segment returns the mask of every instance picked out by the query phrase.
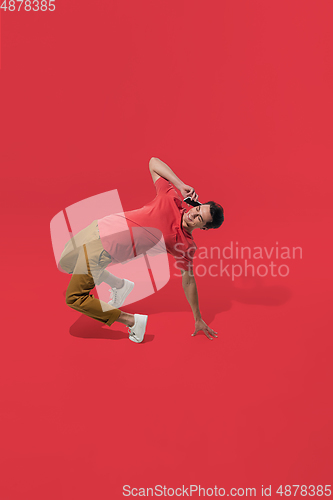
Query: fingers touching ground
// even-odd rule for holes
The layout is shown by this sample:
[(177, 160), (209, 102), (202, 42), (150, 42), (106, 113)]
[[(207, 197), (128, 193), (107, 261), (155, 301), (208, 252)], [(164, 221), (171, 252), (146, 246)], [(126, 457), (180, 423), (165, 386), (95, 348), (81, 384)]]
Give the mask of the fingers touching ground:
[(218, 336), (217, 332), (216, 332), (208, 327), (206, 328), (200, 329), (195, 331), (192, 335), (193, 336), (195, 336), (199, 333), (197, 332), (203, 331), (205, 335), (209, 340), (213, 340), (213, 338), (217, 338)]

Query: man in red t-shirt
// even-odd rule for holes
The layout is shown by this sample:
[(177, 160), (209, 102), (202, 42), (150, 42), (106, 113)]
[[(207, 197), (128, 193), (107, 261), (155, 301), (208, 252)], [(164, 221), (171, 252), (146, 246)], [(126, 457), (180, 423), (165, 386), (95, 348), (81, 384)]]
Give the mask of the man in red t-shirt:
[[(124, 262), (159, 245), (162, 234), (166, 250), (176, 258), (176, 267), (182, 272), (182, 283), (185, 294), (193, 312), (195, 323), (194, 336), (201, 330), (211, 340), (218, 335), (203, 320), (199, 310), (197, 289), (193, 271), (193, 258), (196, 248), (192, 235), (194, 229), (206, 230), (220, 227), (224, 219), (223, 207), (212, 201), (193, 207), (187, 212), (183, 207), (181, 198), (173, 186), (179, 190), (184, 198), (189, 197), (194, 201), (198, 201), (198, 196), (192, 187), (183, 183), (165, 163), (153, 157), (148, 164), (156, 190), (156, 198), (140, 209), (112, 215), (100, 219), (84, 230), (89, 232), (81, 235), (81, 240), (88, 244), (84, 254), (81, 249), (81, 264), (87, 263), (89, 277), (73, 266), (72, 261), (79, 262), (73, 252), (68, 255), (65, 250), (60, 263), (62, 268), (73, 275), (66, 297), (67, 305), (109, 325), (118, 320), (129, 327), (129, 338), (135, 342), (142, 342), (148, 317), (144, 315), (124, 313), (118, 309), (135, 286), (132, 281), (119, 279), (104, 268), (111, 262)], [(112, 298), (108, 304), (102, 303), (89, 294), (89, 289), (102, 282), (106, 282), (111, 286)], [(140, 235), (134, 242), (133, 231)], [(103, 312), (99, 311), (101, 303)]]
[[(177, 259), (177, 269), (182, 269), (189, 272), (193, 265), (193, 256), (197, 248), (194, 242), (191, 232), (191, 222), (184, 215), (186, 211), (182, 204), (182, 199), (168, 180), (152, 171), (155, 180), (156, 196), (151, 202), (139, 209), (110, 215), (98, 220), (98, 228), (103, 247), (111, 256), (113, 261), (117, 263), (129, 260), (136, 256), (144, 253), (154, 246), (159, 245), (162, 236), (167, 251)], [(198, 208), (194, 213), (192, 224), (196, 216), (196, 212), (201, 213)], [(203, 205), (200, 209), (207, 212), (207, 206)]]

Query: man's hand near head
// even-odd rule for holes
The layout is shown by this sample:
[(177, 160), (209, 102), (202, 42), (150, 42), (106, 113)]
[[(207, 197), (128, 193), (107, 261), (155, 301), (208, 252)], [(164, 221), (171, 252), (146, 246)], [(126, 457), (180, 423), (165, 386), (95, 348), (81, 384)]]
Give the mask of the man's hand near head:
[(190, 185), (183, 184), (179, 189), (184, 199), (190, 196), (193, 201), (197, 201), (198, 199), (198, 195), (195, 191), (193, 187), (189, 186)]
[(154, 184), (158, 178), (162, 177), (171, 182), (182, 194), (183, 198), (190, 197), (192, 200), (197, 201), (198, 197), (193, 187), (187, 185), (179, 179), (169, 166), (158, 158), (152, 157), (149, 162), (149, 167), (152, 177)]

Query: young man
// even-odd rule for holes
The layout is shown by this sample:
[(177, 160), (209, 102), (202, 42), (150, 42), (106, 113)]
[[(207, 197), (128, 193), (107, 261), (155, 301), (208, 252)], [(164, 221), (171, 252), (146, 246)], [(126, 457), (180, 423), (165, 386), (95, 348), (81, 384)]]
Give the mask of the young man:
[[(166, 250), (177, 259), (177, 267), (182, 273), (182, 286), (193, 313), (195, 322), (194, 336), (201, 330), (211, 340), (218, 335), (202, 319), (199, 308), (197, 288), (193, 272), (193, 257), (196, 247), (192, 235), (194, 229), (206, 230), (220, 227), (224, 219), (223, 207), (212, 201), (192, 208), (187, 211), (182, 206), (182, 200), (174, 187), (180, 191), (183, 198), (189, 197), (194, 201), (198, 201), (198, 195), (192, 187), (183, 183), (165, 163), (156, 158), (150, 158), (149, 167), (156, 190), (156, 198), (140, 209), (111, 215), (95, 221), (70, 240), (63, 251), (59, 264), (62, 269), (72, 275), (66, 294), (66, 302), (71, 307), (110, 326), (115, 320), (129, 326), (129, 339), (138, 343), (143, 342), (148, 316), (144, 315), (125, 313), (119, 309), (133, 288), (135, 283), (125, 279), (120, 279), (108, 272), (105, 268), (112, 262), (123, 262), (145, 252), (155, 244), (159, 244), (159, 235), (163, 235)], [(88, 293), (100, 282), (110, 284), (112, 297), (107, 305)], [(134, 242), (133, 237), (134, 232), (139, 235)]]

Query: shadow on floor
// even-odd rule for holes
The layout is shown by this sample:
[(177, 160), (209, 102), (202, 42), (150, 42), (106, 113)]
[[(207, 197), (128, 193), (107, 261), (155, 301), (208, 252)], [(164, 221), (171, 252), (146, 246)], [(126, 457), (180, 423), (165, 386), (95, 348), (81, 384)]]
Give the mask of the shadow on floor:
[[(249, 305), (278, 307), (290, 300), (292, 293), (290, 289), (282, 285), (268, 286), (263, 285), (261, 277), (243, 277), (238, 280), (239, 286), (230, 280), (197, 279), (197, 284), (199, 295), (199, 305), (204, 320), (208, 325), (212, 322), (217, 314), (231, 309), (233, 301)], [(180, 278), (172, 277), (166, 286), (154, 294), (142, 300), (123, 308), (125, 312), (151, 315), (168, 312), (190, 312), (190, 307), (183, 292)], [(116, 330), (119, 323), (113, 324), (111, 328), (84, 315), (80, 316), (70, 328), (70, 334), (74, 337), (119, 340), (128, 339), (127, 331)], [(145, 338), (145, 343), (153, 341), (155, 336), (147, 334)]]

